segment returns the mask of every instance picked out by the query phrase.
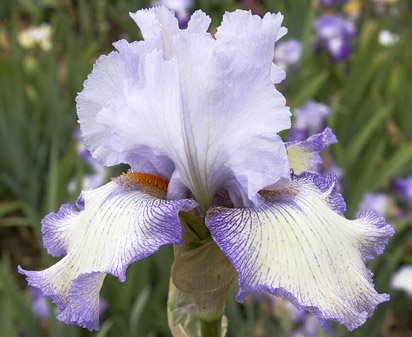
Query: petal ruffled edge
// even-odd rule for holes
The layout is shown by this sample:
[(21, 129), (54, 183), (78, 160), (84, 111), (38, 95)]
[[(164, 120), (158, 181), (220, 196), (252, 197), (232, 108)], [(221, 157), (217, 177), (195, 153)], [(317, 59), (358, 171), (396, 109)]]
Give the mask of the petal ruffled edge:
[[(238, 301), (243, 301), (248, 293), (266, 292), (289, 299), (296, 307), (313, 312), (321, 320), (332, 319), (346, 325), (348, 329), (352, 330), (364, 323), (373, 313), (378, 304), (389, 300), (389, 295), (377, 293), (373, 287), (372, 274), (364, 265), (376, 255), (381, 253), (394, 232), (391, 226), (387, 225), (384, 219), (371, 210), (361, 214), (359, 219), (350, 221), (343, 218), (333, 208), (334, 200), (340, 199), (334, 190), (334, 179), (326, 179), (313, 172), (298, 176), (293, 176), (291, 187), (270, 193), (266, 196), (267, 204), (259, 209), (232, 209), (221, 207), (214, 207), (207, 215), (206, 222), (214, 240), (232, 263), (239, 275), (239, 292), (237, 296)], [(321, 226), (313, 226), (317, 221)], [(332, 273), (327, 275), (323, 270)], [(301, 252), (303, 258), (299, 258)]]
[(78, 210), (72, 205), (63, 205), (58, 212), (49, 214), (43, 221), (44, 242), (48, 251), (55, 256), (67, 254), (63, 259), (44, 271), (27, 271), (18, 266), (19, 273), (25, 275), (29, 285), (40, 290), (44, 296), (49, 296), (61, 311), (57, 318), (67, 324), (75, 324), (93, 331), (98, 329), (99, 305), (99, 292), (106, 274), (111, 274), (124, 283), (126, 276), (126, 270), (129, 265), (154, 253), (163, 244), (180, 244), (182, 239), (182, 229), (178, 215), (178, 211), (188, 211), (197, 206), (193, 200), (183, 200), (169, 201), (150, 196), (121, 182), (111, 182), (95, 190), (83, 192), (77, 202)]
[(311, 136), (305, 140), (301, 141), (294, 141), (285, 143), (288, 154), (289, 164), (296, 174), (300, 174), (307, 171), (318, 171), (322, 163), (322, 160), (320, 156), (320, 152), (326, 149), (330, 145), (335, 144), (338, 142), (336, 137), (330, 128), (327, 128), (322, 132)]

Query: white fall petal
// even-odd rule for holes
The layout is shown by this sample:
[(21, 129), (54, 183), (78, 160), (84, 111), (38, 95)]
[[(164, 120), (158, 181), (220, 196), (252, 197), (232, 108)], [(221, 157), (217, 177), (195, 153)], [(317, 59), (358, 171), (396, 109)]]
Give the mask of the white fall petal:
[(393, 230), (383, 219), (373, 212), (364, 213), (357, 220), (348, 220), (343, 217), (344, 205), (342, 197), (334, 191), (334, 178), (323, 178), (316, 174), (307, 173), (300, 176), (294, 176), (289, 188), (272, 192), (264, 192), (266, 203), (261, 208), (237, 209), (218, 207), (212, 209), (207, 216), (206, 222), (215, 241), (238, 271), (239, 287), (238, 300), (242, 301), (249, 292), (267, 292), (290, 299), (296, 306), (309, 310), (321, 319), (334, 319), (344, 324), (351, 330), (364, 323), (378, 304), (388, 300), (389, 296), (385, 294), (378, 294), (373, 287), (372, 275), (365, 265), (374, 255), (381, 254)]
[(148, 256), (157, 251), (160, 246), (166, 244), (180, 244), (182, 239), (182, 231), (177, 212), (183, 210), (188, 211), (197, 205), (191, 200), (169, 201), (152, 196), (134, 188), (113, 181), (97, 189), (83, 192), (77, 203), (78, 209), (70, 204), (63, 204), (58, 213), (51, 213), (42, 220), (43, 243), (49, 253), (54, 256), (66, 256), (45, 271), (25, 271), (19, 267), (19, 272), (26, 275), (29, 285), (41, 290), (44, 296), (50, 296), (61, 311), (57, 318), (66, 323), (73, 323), (91, 330), (98, 330), (99, 304), (99, 292), (106, 274), (111, 274), (117, 277), (121, 282), (125, 281), (127, 267), (132, 263)]
[(290, 113), (284, 98), (275, 88), (272, 81), (280, 81), (284, 73), (272, 66), (275, 41), (285, 33), (286, 29), (281, 27), (282, 18), (280, 14), (268, 14), (263, 19), (248, 12), (238, 11), (226, 14), (215, 38), (206, 32), (211, 19), (199, 10), (193, 15), (187, 30), (180, 30), (173, 14), (163, 7), (139, 11), (131, 15), (141, 29), (145, 41), (130, 43), (121, 40), (115, 44), (117, 51), (99, 59), (77, 100), (79, 119), (85, 143), (96, 158), (106, 165), (122, 163), (130, 164), (133, 171), (155, 174), (170, 180), (169, 197), (177, 199), (191, 195), (206, 208), (211, 205), (215, 192), (227, 190), (236, 206), (250, 206), (258, 204), (261, 200), (257, 192), (283, 179), (289, 180), (289, 169), (285, 147), (277, 133), (290, 126)]

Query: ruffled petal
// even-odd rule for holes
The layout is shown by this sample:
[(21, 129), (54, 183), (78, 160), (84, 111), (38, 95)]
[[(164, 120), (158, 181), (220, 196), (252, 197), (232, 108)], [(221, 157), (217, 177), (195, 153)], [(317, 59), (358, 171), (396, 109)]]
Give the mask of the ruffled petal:
[(187, 30), (190, 32), (195, 33), (206, 33), (209, 27), (211, 22), (211, 18), (202, 11), (200, 10), (196, 10), (192, 15), (189, 22), (188, 21), (188, 26)]
[(130, 13), (131, 18), (134, 20), (139, 27), (145, 41), (155, 41), (159, 49), (163, 50), (166, 59), (170, 59), (173, 55), (175, 51), (174, 44), (174, 36), (178, 35), (179, 29), (178, 22), (173, 11), (170, 10), (163, 6), (155, 7), (147, 9), (140, 10), (134, 13)]
[(202, 38), (193, 34), (179, 37), (177, 44), (179, 51), (177, 55), (182, 97), (182, 108), (185, 130), (185, 157), (189, 159), (185, 166), (190, 168), (190, 176), (181, 171), (180, 175), (197, 199), (204, 195), (211, 200), (217, 191), (227, 188), (236, 206), (257, 204), (259, 199), (257, 192), (261, 189), (284, 177), (288, 177), (289, 171), (283, 143), (276, 133), (290, 126), (290, 112), (286, 106), (284, 97), (274, 88), (270, 78), (271, 59), (262, 51), (269, 36), (268, 32), (264, 31), (251, 36), (245, 36), (238, 40), (225, 40), (220, 43), (206, 37)]
[(372, 274), (364, 265), (376, 255), (381, 254), (394, 230), (379, 216), (373, 212), (364, 212), (357, 220), (347, 220), (337, 212), (342, 198), (336, 193), (333, 179), (325, 179), (316, 174), (307, 173), (300, 176), (294, 176), (290, 186), (285, 189), (274, 192), (263, 192), (266, 202), (262, 208), (233, 209), (220, 207), (212, 209), (207, 216), (206, 222), (214, 240), (232, 263), (238, 272), (240, 290), (237, 297), (241, 302), (249, 292), (266, 292), (289, 299), (298, 307), (312, 312), (320, 319), (333, 319), (344, 324), (351, 330), (364, 323), (367, 317), (371, 316), (377, 305), (389, 299), (388, 294), (378, 294), (373, 287)]
[(83, 91), (79, 93), (76, 99), (77, 103), (77, 110), (83, 141), (92, 154), (92, 156), (105, 166), (110, 166), (122, 163), (127, 163), (132, 166), (134, 171), (145, 172), (168, 179), (174, 171), (174, 165), (169, 158), (161, 155), (155, 155), (153, 149), (149, 147), (143, 147), (136, 149), (113, 147), (112, 143), (117, 143), (110, 131), (103, 123), (99, 122), (100, 116), (106, 112), (114, 119), (113, 112), (106, 108), (114, 101), (123, 106), (122, 100), (130, 82), (136, 82), (141, 76), (140, 70), (144, 55), (155, 49), (154, 45), (144, 42), (127, 43), (124, 39), (114, 43), (119, 52), (113, 52), (106, 56), (101, 56), (94, 65), (93, 70), (85, 82)]
[(126, 68), (121, 58), (117, 52), (113, 52), (106, 56), (101, 56), (96, 62), (91, 73), (88, 77), (84, 84), (84, 90), (76, 97), (77, 105), (77, 110), (83, 138), (87, 147), (91, 152), (94, 158), (98, 159), (104, 164), (118, 163), (116, 159), (111, 153), (101, 146), (106, 137), (106, 131), (104, 127), (96, 123), (96, 116), (108, 102), (122, 93), (123, 82), (126, 75)]
[(322, 160), (320, 156), (320, 152), (326, 149), (329, 145), (337, 143), (337, 139), (330, 128), (326, 128), (322, 133), (319, 133), (312, 136), (303, 141), (294, 141), (286, 143), (290, 168), (293, 169), (296, 174), (299, 174), (308, 171), (317, 171), (320, 167), (322, 163)]
[(276, 14), (272, 13), (266, 13), (263, 19), (257, 15), (252, 15), (251, 11), (240, 10), (236, 10), (232, 12), (226, 12), (223, 17), (222, 24), (217, 28), (216, 39), (235, 38), (245, 34), (250, 34), (258, 31), (265, 27), (270, 27), (272, 33), (273, 43), (281, 38), (287, 33), (287, 29), (281, 26), (284, 17), (279, 13)]
[[(121, 41), (115, 44), (119, 52), (95, 67), (85, 89), (78, 97), (79, 120), (89, 148), (106, 164), (128, 163), (133, 170), (155, 174), (170, 180), (169, 196), (180, 198), (190, 192), (205, 208), (210, 206), (216, 193), (227, 190), (236, 206), (250, 206), (261, 202), (258, 191), (275, 183), (279, 180), (290, 178), (286, 149), (277, 133), (290, 127), (290, 113), (284, 97), (274, 88), (272, 81), (278, 81), (283, 75), (273, 73), (272, 61), (275, 41), (285, 31), (280, 27), (283, 16), (271, 14), (263, 18), (253, 17), (247, 12), (234, 14), (259, 23), (238, 36), (223, 33), (230, 28), (231, 23), (223, 23), (221, 33), (216, 40), (206, 32), (210, 19), (202, 11), (195, 12), (187, 30), (179, 30), (173, 14), (162, 6), (130, 14), (141, 28), (145, 41), (131, 44)], [(88, 102), (94, 98), (89, 97), (95, 87), (109, 90), (112, 85), (116, 85), (115, 96), (99, 100), (99, 106), (90, 112)], [(99, 81), (99, 76), (106, 81), (110, 79), (100, 75), (106, 64), (111, 67), (112, 60), (124, 78), (109, 86)], [(99, 137), (91, 137), (95, 132), (96, 124)]]
[[(51, 297), (61, 311), (57, 318), (66, 323), (73, 323), (91, 330), (98, 330), (99, 304), (99, 292), (106, 274), (111, 274), (117, 277), (121, 282), (125, 281), (127, 266), (154, 253), (163, 244), (181, 244), (182, 231), (177, 212), (184, 210), (188, 211), (197, 205), (191, 200), (168, 201), (143, 192), (145, 188), (123, 178), (119, 178), (97, 189), (83, 192), (77, 203), (77, 208), (72, 205), (63, 205), (57, 213), (51, 213), (42, 220), (42, 227), (44, 246), (52, 256), (66, 256), (48, 269), (41, 271), (27, 271), (19, 267), (19, 272), (25, 275), (30, 285), (41, 290), (43, 295)], [(154, 188), (149, 185), (145, 189), (152, 192)]]

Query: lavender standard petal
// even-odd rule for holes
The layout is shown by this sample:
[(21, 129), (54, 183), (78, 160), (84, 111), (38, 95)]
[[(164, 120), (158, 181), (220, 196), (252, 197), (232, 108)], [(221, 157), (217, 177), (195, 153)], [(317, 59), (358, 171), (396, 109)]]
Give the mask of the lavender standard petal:
[(77, 99), (77, 108), (84, 141), (94, 156), (107, 166), (123, 163), (130, 165), (134, 171), (156, 174), (153, 170), (158, 170), (161, 177), (169, 180), (174, 192), (181, 191), (184, 195), (189, 192), (206, 208), (211, 205), (215, 194), (222, 190), (228, 190), (237, 206), (251, 206), (262, 202), (257, 191), (290, 176), (285, 146), (277, 133), (290, 127), (290, 112), (284, 97), (273, 85), (274, 80), (278, 81), (284, 72), (272, 70), (275, 44), (287, 31), (281, 25), (283, 18), (281, 14), (267, 13), (263, 18), (241, 10), (225, 14), (215, 36), (207, 32), (210, 18), (199, 10), (194, 13), (186, 30), (180, 30), (175, 15), (164, 7), (155, 7), (130, 14), (140, 28), (144, 41), (129, 43), (122, 41), (115, 44), (118, 51), (99, 58)]

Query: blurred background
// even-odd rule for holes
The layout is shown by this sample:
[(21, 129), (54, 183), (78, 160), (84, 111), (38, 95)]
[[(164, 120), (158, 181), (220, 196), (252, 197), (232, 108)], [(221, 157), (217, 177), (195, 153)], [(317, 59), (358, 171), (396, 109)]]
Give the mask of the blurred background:
[(157, 2), (116, 0), (0, 0), (0, 337), (25, 336), (29, 337), (126, 336), (150, 337), (170, 336), (166, 314), (166, 299), (172, 255), (172, 247), (163, 247), (159, 252), (129, 268), (126, 282), (122, 284), (112, 277), (107, 277), (101, 293), (101, 330), (95, 333), (62, 324), (55, 319), (55, 307), (47, 300), (27, 288), (23, 277), (15, 272), (18, 263), (27, 269), (42, 269), (54, 262), (41, 247), (40, 220), (46, 213), (57, 210), (61, 202), (74, 201), (81, 189), (97, 187), (126, 168), (104, 168), (94, 161), (82, 145), (76, 123), (75, 98), (98, 56), (113, 50), (111, 43), (121, 38), (132, 40), (141, 39), (139, 29), (128, 16), (128, 12), (163, 3), (175, 12), (183, 29), (191, 13), (199, 7), (213, 18), (210, 32), (215, 32), (224, 12), (239, 8), (248, 9), (258, 15), (281, 11), (289, 32), (275, 47), (275, 62), (286, 70), (287, 78), (278, 88), (286, 97), (295, 121), (291, 131), (282, 135), (285, 140), (302, 139), (330, 125), (340, 141), (324, 154), (323, 173), (334, 172), (340, 179), (340, 190), (347, 200), (347, 217), (354, 217), (361, 209), (372, 208), (386, 217), (396, 231), (384, 254), (370, 263), (378, 291), (391, 294), (391, 301), (381, 305), (365, 325), (351, 333), (337, 324), (329, 323), (322, 327), (310, 314), (298, 311), (286, 301), (267, 296), (249, 298), (242, 306), (235, 303), (233, 290), (227, 304), (228, 336), (246, 337), (285, 336), (301, 337), (328, 336), (390, 336), (403, 337), (412, 336), (412, 45), (412, 1), (408, 0), (292, 0), (241, 1), (229, 0), (166, 0)]

